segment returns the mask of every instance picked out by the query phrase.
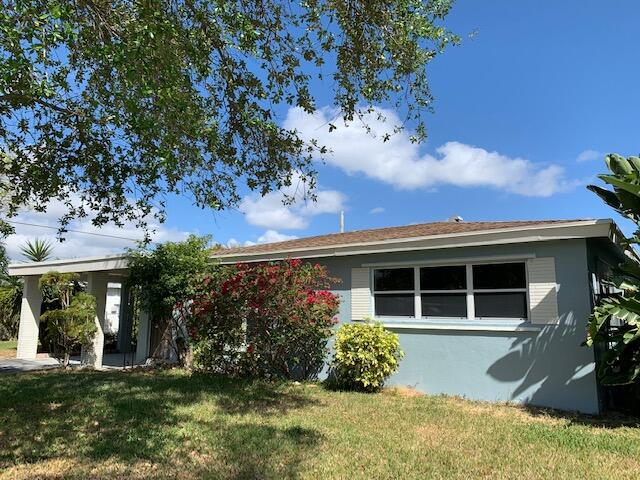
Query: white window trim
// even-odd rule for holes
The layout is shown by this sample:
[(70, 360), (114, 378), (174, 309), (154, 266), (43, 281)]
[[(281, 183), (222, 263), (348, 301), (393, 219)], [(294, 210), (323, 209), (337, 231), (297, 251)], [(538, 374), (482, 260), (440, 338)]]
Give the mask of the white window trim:
[[(413, 322), (440, 323), (467, 321), (505, 322), (510, 323), (530, 323), (531, 315), (529, 311), (529, 281), (527, 257), (518, 258), (482, 260), (470, 259), (466, 261), (453, 261), (449, 263), (428, 264), (416, 262), (410, 264), (405, 262), (400, 264), (372, 266), (370, 270), (371, 312), (372, 318), (387, 321), (391, 319), (409, 319)], [(503, 264), (506, 263), (524, 263), (526, 284), (524, 288), (484, 289), (473, 289), (473, 266), (481, 264)], [(526, 317), (522, 318), (490, 317), (475, 317), (475, 293), (525, 293)], [(466, 289), (446, 290), (420, 290), (420, 268), (432, 266), (459, 266), (464, 265), (466, 269)], [(421, 293), (466, 293), (467, 317), (422, 317)], [(382, 291), (375, 291), (374, 270), (393, 269), (402, 269), (414, 268), (414, 290)], [(375, 314), (375, 296), (387, 294), (410, 294), (414, 293), (414, 316), (406, 315), (380, 316)]]

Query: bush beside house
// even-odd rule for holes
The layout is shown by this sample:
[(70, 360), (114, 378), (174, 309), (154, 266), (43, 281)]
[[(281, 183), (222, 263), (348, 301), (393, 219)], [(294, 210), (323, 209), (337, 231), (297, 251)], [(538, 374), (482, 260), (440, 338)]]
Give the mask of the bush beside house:
[(324, 267), (295, 260), (288, 261), (254, 264), (242, 264), (220, 267), (217, 274), (207, 278), (198, 294), (194, 296), (190, 307), (189, 334), (194, 346), (194, 368), (198, 370), (236, 376), (256, 376), (266, 378), (301, 379), (316, 379), (324, 364), (328, 351), (327, 346), (338, 311), (339, 298), (327, 290), (334, 281)]
[(180, 365), (188, 365), (190, 361), (189, 347), (184, 340), (186, 336), (183, 305), (196, 293), (206, 277), (213, 275), (217, 267), (210, 257), (210, 237), (191, 235), (182, 242), (167, 242), (157, 245), (151, 250), (144, 248), (133, 249), (128, 252), (129, 274), (125, 284), (130, 288), (135, 306), (150, 313), (153, 325), (160, 333), (160, 339), (151, 352), (151, 356), (162, 359), (174, 355)]
[(379, 322), (373, 323), (368, 322), (359, 324), (345, 324), (340, 327), (336, 335), (335, 350), (332, 362), (332, 380), (338, 387), (366, 391), (375, 391), (380, 389), (387, 378), (397, 370), (400, 361), (404, 355), (400, 347), (398, 335), (384, 328)]

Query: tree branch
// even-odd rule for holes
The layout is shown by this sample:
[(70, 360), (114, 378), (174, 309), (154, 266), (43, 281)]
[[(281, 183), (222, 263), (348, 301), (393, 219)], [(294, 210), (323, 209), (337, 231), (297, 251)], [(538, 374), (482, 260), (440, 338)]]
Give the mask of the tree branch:
[(17, 103), (22, 106), (27, 106), (32, 103), (38, 104), (42, 106), (58, 112), (70, 115), (76, 115), (77, 113), (73, 111), (42, 99), (37, 98), (26, 95), (15, 93), (8, 93), (10, 94), (0, 95), (0, 104), (4, 103), (8, 103), (13, 105)]

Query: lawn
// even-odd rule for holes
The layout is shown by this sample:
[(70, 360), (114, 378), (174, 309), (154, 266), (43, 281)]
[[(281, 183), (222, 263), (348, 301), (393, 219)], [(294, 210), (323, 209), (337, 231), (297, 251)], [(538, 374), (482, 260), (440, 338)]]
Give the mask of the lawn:
[(16, 351), (17, 347), (17, 340), (11, 340), (7, 341), (0, 341), (0, 359), (5, 358), (15, 358)]
[(9, 375), (0, 378), (0, 478), (223, 478), (342, 478), (638, 478), (640, 474), (640, 427), (632, 420), (620, 418), (602, 419), (466, 401), (461, 399), (418, 395), (407, 389), (374, 394), (331, 392), (313, 384), (267, 384), (188, 375), (177, 370), (158, 373), (70, 372), (57, 371), (45, 373)]

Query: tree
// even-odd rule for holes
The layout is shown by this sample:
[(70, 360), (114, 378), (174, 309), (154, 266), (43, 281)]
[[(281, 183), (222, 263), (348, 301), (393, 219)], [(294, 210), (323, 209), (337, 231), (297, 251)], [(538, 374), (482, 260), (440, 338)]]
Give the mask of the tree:
[(53, 250), (52, 244), (48, 241), (36, 238), (33, 242), (29, 240), (26, 241), (25, 245), (21, 246), (20, 249), (24, 257), (31, 262), (42, 262), (51, 258)]
[[(586, 345), (593, 346), (597, 344), (603, 346), (603, 353), (600, 359), (598, 372), (604, 383), (611, 385), (636, 383), (640, 381), (640, 264), (636, 258), (626, 257), (624, 262), (614, 268), (612, 277), (608, 281), (619, 292), (604, 297), (595, 308), (589, 324)], [(633, 236), (626, 241), (629, 247), (640, 244), (640, 157), (624, 158), (616, 154), (606, 155), (606, 165), (611, 173), (598, 176), (606, 183), (611, 186), (611, 190), (593, 185), (588, 187), (616, 211), (636, 224), (637, 229)], [(617, 319), (618, 325), (613, 325), (612, 319)]]
[(11, 277), (5, 272), (0, 280), (0, 339), (12, 339), (17, 337), (18, 333), (19, 322), (22, 299), (23, 285), (21, 279), (15, 277)]
[(262, 194), (291, 183), (299, 174), (313, 188), (312, 156), (327, 150), (316, 142), (305, 144), (296, 132), (281, 128), (278, 117), (291, 105), (312, 113), (316, 108), (316, 92), (332, 91), (330, 102), (347, 122), (360, 118), (375, 104), (397, 106), (418, 140), (425, 138), (424, 113), (430, 109), (432, 99), (427, 80), (427, 64), (458, 38), (441, 25), (453, 0), (304, 1), (276, 0), (253, 1), (195, 0), (108, 1), (2, 0), (0, 12), (0, 176), (6, 178), (9, 217), (25, 204), (42, 211), (52, 198), (64, 201), (67, 211), (60, 220), (62, 228), (73, 218), (94, 214), (93, 223), (136, 221), (145, 226), (150, 213), (163, 220), (167, 194), (189, 194), (196, 205), (220, 210), (239, 201), (239, 182)]
[(198, 291), (190, 303), (188, 321), (190, 338), (194, 344), (194, 367), (198, 370), (237, 376), (243, 375), (302, 380), (316, 379), (324, 365), (328, 350), (327, 345), (332, 334), (339, 308), (339, 297), (327, 290), (339, 280), (329, 276), (326, 267), (294, 259), (279, 262), (253, 263), (219, 266), (215, 276), (208, 276), (198, 287)]
[(62, 364), (67, 369), (71, 355), (75, 348), (82, 346), (89, 347), (98, 329), (95, 324), (96, 312), (96, 304), (95, 297), (79, 289), (77, 274), (51, 271), (43, 275), (40, 280), (40, 287), (45, 302), (55, 304), (58, 308), (48, 310), (41, 315), (41, 321), (47, 322), (47, 337), (52, 347), (53, 354)]
[(6, 250), (3, 243), (2, 223), (0, 220), (0, 339), (11, 339), (17, 337), (22, 295), (22, 281), (15, 277), (10, 277), (7, 270), (8, 264), (8, 259), (6, 254)]
[(183, 318), (179, 315), (181, 308), (194, 294), (197, 288), (212, 270), (213, 262), (210, 257), (209, 237), (199, 237), (191, 235), (185, 241), (160, 243), (152, 250), (143, 249), (129, 250), (128, 261), (129, 274), (126, 281), (139, 303), (140, 308), (150, 313), (152, 320), (162, 333), (162, 341), (159, 346), (162, 351), (152, 352), (152, 355), (164, 356), (172, 348), (180, 363), (184, 362), (188, 346), (182, 341), (186, 336)]

